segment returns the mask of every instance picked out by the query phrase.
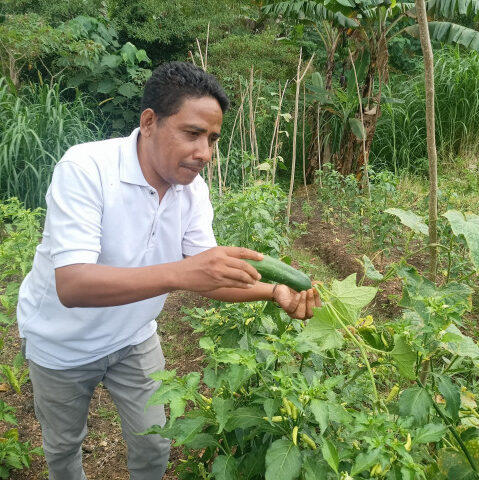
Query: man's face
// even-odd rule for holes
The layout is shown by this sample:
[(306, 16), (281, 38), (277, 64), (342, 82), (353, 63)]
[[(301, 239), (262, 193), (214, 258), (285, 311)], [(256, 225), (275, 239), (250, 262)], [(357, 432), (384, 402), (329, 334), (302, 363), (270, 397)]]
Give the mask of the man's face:
[(185, 185), (191, 183), (198, 174), (211, 159), (215, 143), (219, 139), (221, 126), (223, 117), (221, 107), (216, 99), (209, 96), (197, 98), (185, 98), (178, 112), (157, 122), (157, 117), (151, 109), (147, 109), (142, 113), (140, 121), (141, 134), (138, 149), (140, 164), (147, 181), (157, 188), (168, 185), (175, 184)]

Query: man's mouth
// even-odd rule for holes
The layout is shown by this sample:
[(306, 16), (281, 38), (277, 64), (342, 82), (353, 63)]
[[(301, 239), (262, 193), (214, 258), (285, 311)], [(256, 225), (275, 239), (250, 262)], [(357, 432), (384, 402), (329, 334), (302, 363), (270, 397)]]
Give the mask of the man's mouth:
[(195, 174), (199, 174), (203, 169), (203, 167), (201, 166), (196, 166), (186, 165), (181, 166), (191, 171), (195, 173)]

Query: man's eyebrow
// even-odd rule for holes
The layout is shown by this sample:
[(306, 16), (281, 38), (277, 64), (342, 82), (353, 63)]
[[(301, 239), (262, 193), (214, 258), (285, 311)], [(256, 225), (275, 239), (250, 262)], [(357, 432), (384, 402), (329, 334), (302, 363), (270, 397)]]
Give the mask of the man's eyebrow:
[[(195, 131), (199, 133), (206, 133), (207, 131), (207, 129), (203, 128), (193, 124), (187, 124), (186, 126), (185, 124), (185, 129), (191, 130)], [(220, 133), (216, 132), (213, 132), (212, 135), (219, 138), (220, 137)]]

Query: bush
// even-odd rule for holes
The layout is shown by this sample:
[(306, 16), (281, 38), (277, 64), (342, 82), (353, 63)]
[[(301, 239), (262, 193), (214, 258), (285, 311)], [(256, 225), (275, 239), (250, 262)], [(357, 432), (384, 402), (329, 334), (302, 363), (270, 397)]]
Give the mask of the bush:
[(244, 191), (236, 192), (228, 192), (221, 197), (214, 197), (215, 214), (214, 231), (219, 245), (229, 245), (245, 247), (278, 257), (280, 253), (288, 245), (287, 232), (284, 213), (288, 196), (276, 185), (262, 184), (247, 187)]

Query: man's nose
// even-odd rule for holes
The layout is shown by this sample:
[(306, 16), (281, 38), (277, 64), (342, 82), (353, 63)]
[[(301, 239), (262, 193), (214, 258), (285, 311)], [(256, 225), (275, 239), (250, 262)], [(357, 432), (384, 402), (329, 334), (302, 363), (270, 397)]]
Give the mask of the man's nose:
[(210, 143), (208, 138), (205, 137), (198, 140), (197, 147), (195, 154), (196, 159), (201, 160), (205, 163), (209, 162), (212, 157), (213, 148), (213, 144)]

